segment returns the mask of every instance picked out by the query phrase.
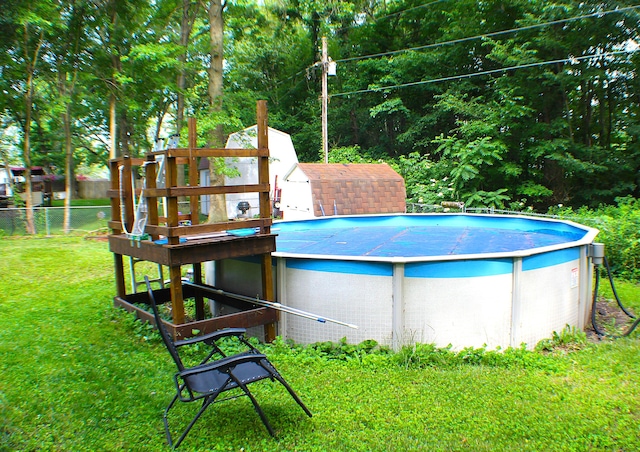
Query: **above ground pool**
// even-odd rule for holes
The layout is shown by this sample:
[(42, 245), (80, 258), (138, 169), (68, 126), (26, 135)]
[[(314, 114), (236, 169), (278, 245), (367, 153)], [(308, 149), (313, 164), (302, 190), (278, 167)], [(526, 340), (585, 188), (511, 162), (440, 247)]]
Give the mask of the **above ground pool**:
[[(592, 266), (588, 257), (588, 248), (598, 231), (572, 222), (520, 216), (461, 214), (408, 214), (404, 215), (348, 216), (275, 223), (272, 229), (277, 235), (277, 250), (274, 254), (277, 300), (281, 304), (360, 326), (357, 330), (334, 324), (318, 322), (288, 314), (281, 314), (279, 334), (300, 343), (338, 341), (345, 336), (350, 344), (372, 339), (395, 348), (418, 342), (460, 348), (486, 346), (490, 349), (525, 344), (530, 348), (567, 325), (584, 328), (590, 304)], [(238, 291), (238, 283), (249, 272), (255, 272), (259, 283), (259, 265), (249, 260), (227, 260), (216, 264), (216, 286)], [(247, 295), (255, 296), (255, 287), (246, 287)]]
[(515, 253), (524, 251), (529, 254), (536, 249), (556, 246), (578, 241), (584, 238), (588, 231), (583, 227), (560, 222), (519, 217), (474, 216), (460, 215), (430, 215), (338, 217), (279, 223), (272, 228), (277, 235), (277, 251), (280, 256), (290, 254), (299, 257), (307, 255), (333, 259), (339, 256), (349, 260), (394, 261), (412, 261), (432, 257), (458, 259), (478, 254)]

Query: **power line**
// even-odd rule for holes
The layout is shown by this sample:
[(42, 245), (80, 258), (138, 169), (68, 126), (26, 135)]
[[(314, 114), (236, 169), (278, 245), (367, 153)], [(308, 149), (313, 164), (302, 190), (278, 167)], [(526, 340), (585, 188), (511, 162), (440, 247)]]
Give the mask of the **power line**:
[(422, 50), (470, 41), (482, 38), (492, 37), (501, 35), (553, 25), (555, 25), (577, 20), (595, 17), (601, 17), (610, 14), (623, 12), (639, 8), (640, 4), (627, 7), (604, 11), (591, 13), (564, 19), (560, 19), (548, 22), (504, 30), (468, 37), (462, 38), (415, 47), (380, 53), (336, 60), (336, 63), (354, 61), (374, 58), (398, 54), (404, 52)]
[(415, 10), (431, 6), (435, 4), (451, 0), (434, 0), (426, 3), (402, 10), (394, 12), (384, 16), (373, 17), (371, 21), (365, 20), (359, 23), (355, 17), (354, 17), (353, 21), (356, 21), (350, 25), (346, 25), (342, 27), (334, 29), (334, 32), (339, 32), (350, 29), (362, 27), (364, 25), (370, 25), (371, 23), (386, 19), (395, 16), (399, 15)]
[[(426, 7), (449, 0), (435, 0), (430, 2), (412, 7), (383, 16), (374, 18), (374, 22), (398, 15), (403, 14), (407, 12)], [(317, 62), (308, 67), (299, 71), (293, 75), (292, 75), (277, 83), (280, 84), (306, 72), (316, 66), (317, 66)], [(340, 31), (353, 28), (360, 27), (363, 25), (361, 24), (354, 24), (354, 25), (343, 27), (336, 29), (336, 31)], [(337, 60), (340, 61), (347, 61), (345, 60)]]
[[(488, 37), (493, 37), (505, 34), (560, 24), (577, 20), (595, 17), (601, 17), (610, 14), (624, 12), (640, 8), (640, 4), (632, 6), (599, 12), (596, 12), (564, 19), (560, 19), (548, 22), (504, 30), (468, 37), (420, 46), (381, 53), (341, 59), (335, 61), (336, 63), (354, 61), (369, 59), (385, 56), (393, 55), (405, 52), (422, 50), (460, 43)], [(305, 72), (314, 67), (316, 63), (279, 82), (280, 84)], [(423, 5), (396, 13), (397, 14), (417, 8), (430, 5), (437, 2), (433, 2)]]
[(383, 16), (375, 18), (375, 21), (383, 20), (391, 17), (403, 14), (407, 12), (419, 9), (426, 7), (429, 7), (435, 4), (440, 3), (444, 1), (449, 1), (447, 0), (435, 0), (433, 1), (403, 10), (388, 14), (388, 15)]
[(426, 84), (470, 78), (478, 76), (489, 75), (519, 69), (535, 67), (552, 64), (563, 63), (572, 63), (585, 60), (600, 58), (624, 54), (632, 54), (639, 50), (623, 50), (619, 51), (593, 54), (576, 57), (571, 57), (560, 59), (525, 64), (498, 69), (490, 70), (467, 74), (437, 78), (438, 79), (425, 80), (389, 86), (385, 86), (376, 88), (372, 88), (334, 94), (330, 95), (330, 97), (348, 96), (354, 94), (359, 94), (371, 92), (377, 92), (390, 89), (401, 88)]
[(369, 25), (373, 22), (377, 22), (383, 20), (396, 16), (401, 15), (408, 12), (423, 8), (429, 7), (435, 4), (450, 0), (434, 0), (426, 3), (392, 13), (388, 14), (384, 16), (374, 17), (372, 22), (368, 22), (368, 21), (363, 24), (355, 24), (337, 29), (337, 31), (340, 31), (358, 27), (365, 25)]

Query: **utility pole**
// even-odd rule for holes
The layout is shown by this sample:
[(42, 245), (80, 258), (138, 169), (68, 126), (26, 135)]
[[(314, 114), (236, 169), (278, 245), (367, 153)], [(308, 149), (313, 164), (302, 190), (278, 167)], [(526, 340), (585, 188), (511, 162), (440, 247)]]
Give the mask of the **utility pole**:
[(328, 163), (328, 117), (327, 119), (328, 111), (328, 66), (329, 64), (327, 50), (327, 38), (322, 36), (322, 53), (321, 57), (322, 77), (322, 108), (321, 112), (322, 130), (322, 146), (324, 157), (324, 163)]
[(320, 65), (322, 70), (321, 83), (322, 87), (321, 102), (322, 142), (322, 146), (324, 157), (324, 163), (328, 163), (328, 117), (328, 102), (329, 98), (328, 91), (328, 76), (336, 76), (336, 63), (328, 56), (327, 45), (327, 37), (322, 37), (321, 61), (314, 64), (314, 68)]

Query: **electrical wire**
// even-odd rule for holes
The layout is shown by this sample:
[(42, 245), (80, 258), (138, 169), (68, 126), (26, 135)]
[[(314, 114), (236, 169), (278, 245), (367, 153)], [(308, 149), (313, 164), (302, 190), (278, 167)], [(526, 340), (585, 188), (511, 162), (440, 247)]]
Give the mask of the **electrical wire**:
[(418, 5), (402, 10), (398, 11), (382, 16), (374, 17), (372, 21), (368, 21), (364, 23), (356, 23), (352, 25), (342, 27), (335, 29), (335, 32), (339, 32), (350, 29), (355, 28), (361, 27), (364, 25), (369, 25), (372, 23), (387, 19), (392, 17), (401, 15), (408, 12), (427, 7), (429, 7), (435, 4), (444, 2), (450, 0), (435, 0), (427, 3), (422, 4)]
[(375, 58), (397, 54), (405, 52), (422, 50), (470, 41), (482, 38), (492, 37), (527, 30), (565, 23), (572, 21), (595, 17), (601, 17), (609, 14), (625, 12), (635, 9), (640, 8), (640, 4), (627, 7), (604, 11), (591, 13), (579, 16), (551, 21), (543, 23), (514, 28), (468, 37), (441, 42), (420, 46), (373, 54), (335, 60), (336, 63), (354, 61)]
[(595, 275), (595, 281), (592, 304), (591, 315), (591, 320), (594, 330), (598, 336), (613, 338), (615, 339), (629, 336), (638, 326), (640, 323), (640, 317), (638, 318), (629, 312), (627, 310), (622, 304), (616, 291), (612, 276), (612, 273), (607, 258), (605, 256), (604, 261), (605, 267), (614, 296), (618, 305), (627, 316), (635, 320), (634, 322), (626, 331), (619, 335), (615, 335), (609, 334), (603, 330), (597, 325), (596, 312), (598, 293), (600, 281), (600, 273), (598, 268), (596, 268)]
[[(374, 22), (405, 13), (414, 10), (422, 8), (431, 6), (434, 4), (440, 3), (447, 0), (437, 0), (427, 3), (423, 4), (404, 10), (389, 14), (385, 16), (374, 18)], [(309, 71), (311, 69), (318, 66), (318, 62), (316, 62), (311, 65), (299, 71), (293, 75), (286, 78), (276, 83), (279, 84), (278, 85), (297, 76)], [(338, 28), (333, 31), (338, 32), (349, 29), (363, 26), (363, 24), (353, 24), (355, 25)], [(349, 61), (348, 60), (336, 60), (339, 61)], [(366, 23), (370, 25), (370, 22)]]
[[(399, 54), (406, 52), (423, 50), (461, 43), (483, 38), (487, 38), (527, 30), (565, 23), (573, 21), (595, 17), (601, 17), (615, 13), (621, 13), (640, 8), (640, 4), (611, 10), (590, 13), (573, 17), (520, 27), (503, 30), (467, 37), (420, 46), (379, 53), (346, 58), (335, 60), (336, 63), (340, 63), (370, 59)], [(308, 71), (318, 65), (315, 63), (276, 84), (280, 84), (303, 73)], [(377, 91), (375, 90), (366, 90), (347, 93), (341, 93), (332, 96), (336, 96), (366, 92)], [(389, 17), (393, 15), (408, 11), (414, 8), (381, 17), (384, 18)], [(430, 6), (438, 1), (418, 6)], [(550, 62), (549, 64), (557, 62), (564, 60)], [(405, 85), (397, 85), (402, 87)]]
[(603, 58), (623, 54), (629, 54), (637, 52), (639, 50), (622, 50), (620, 51), (608, 52), (585, 55), (577, 57), (569, 57), (561, 59), (550, 60), (513, 66), (497, 69), (465, 74), (453, 76), (450, 76), (395, 85), (385, 86), (365, 89), (348, 92), (344, 92), (330, 95), (330, 97), (348, 96), (354, 94), (359, 94), (371, 92), (379, 92), (384, 90), (414, 86), (439, 82), (449, 81), (462, 79), (505, 72), (519, 69), (528, 68), (560, 63), (572, 63), (585, 60)]

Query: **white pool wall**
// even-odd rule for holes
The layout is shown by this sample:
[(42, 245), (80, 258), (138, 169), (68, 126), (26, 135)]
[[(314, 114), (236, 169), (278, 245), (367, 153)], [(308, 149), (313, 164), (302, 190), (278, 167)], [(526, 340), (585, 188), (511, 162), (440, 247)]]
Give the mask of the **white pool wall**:
[[(592, 266), (586, 252), (598, 231), (584, 227), (585, 236), (579, 241), (543, 248), (506, 253), (497, 253), (468, 256), (443, 256), (405, 259), (399, 257), (370, 260), (365, 257), (305, 256), (274, 252), (277, 302), (323, 316), (359, 325), (357, 330), (330, 323), (321, 323), (289, 314), (281, 314), (278, 334), (302, 344), (345, 339), (351, 344), (371, 339), (395, 349), (414, 343), (433, 343), (440, 347), (451, 346), (455, 350), (485, 346), (489, 349), (525, 346), (532, 348), (541, 340), (563, 330), (567, 324), (582, 329), (588, 320), (591, 294)], [(260, 283), (260, 266), (248, 259), (217, 262), (216, 267), (216, 286), (253, 296), (258, 294)]]

